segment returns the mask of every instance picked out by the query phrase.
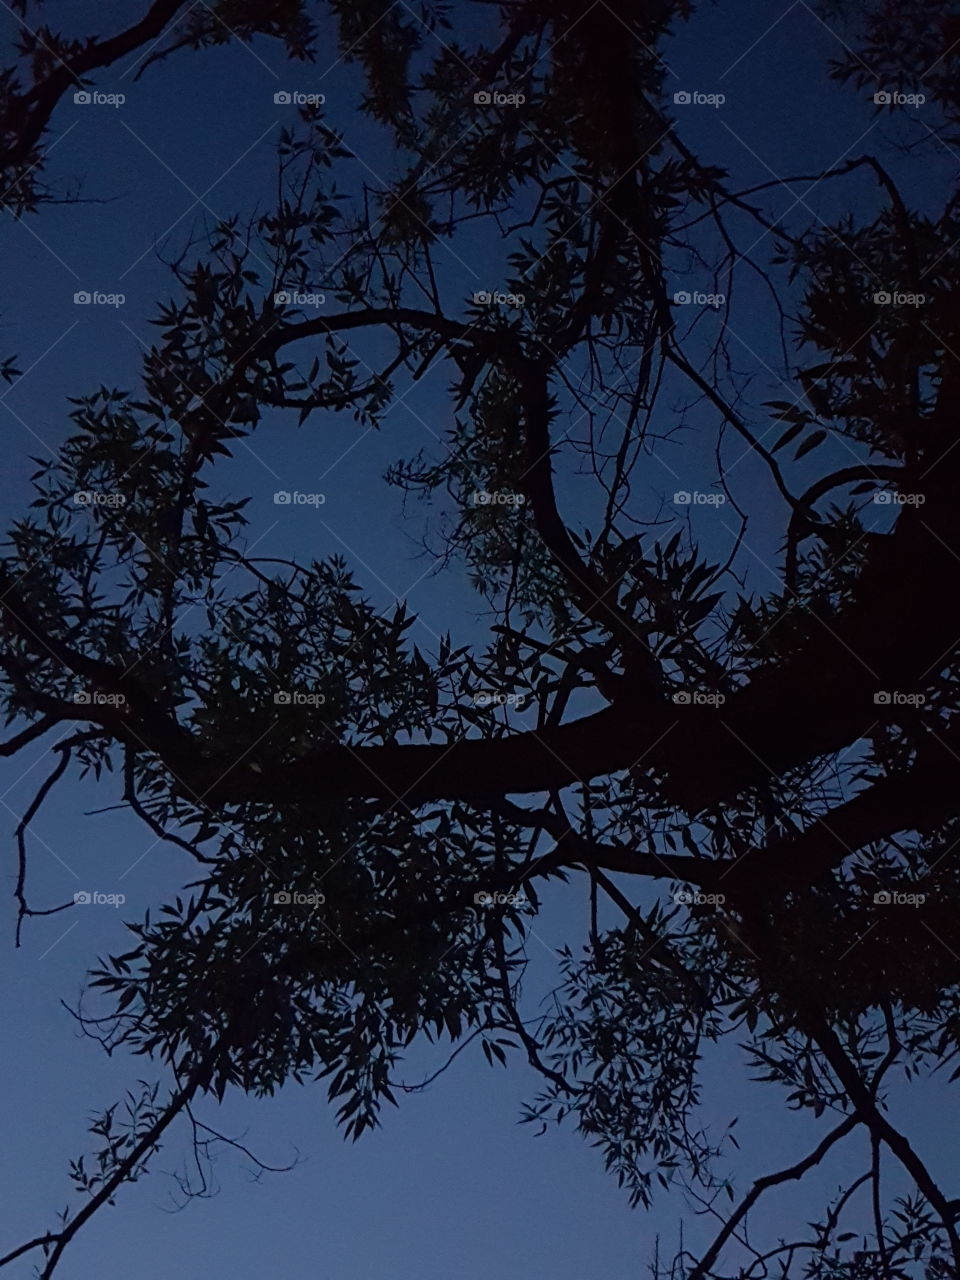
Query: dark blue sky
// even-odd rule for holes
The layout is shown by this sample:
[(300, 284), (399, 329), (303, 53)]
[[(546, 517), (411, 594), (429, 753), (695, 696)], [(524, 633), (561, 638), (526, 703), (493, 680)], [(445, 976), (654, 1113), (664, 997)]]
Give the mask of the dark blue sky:
[[(657, 1230), (672, 1246), (681, 1202), (663, 1202), (650, 1216), (631, 1211), (595, 1152), (569, 1131), (536, 1140), (515, 1121), (538, 1081), (518, 1062), (503, 1072), (466, 1052), (425, 1096), (409, 1096), (378, 1132), (346, 1147), (335, 1130), (322, 1087), (289, 1088), (267, 1103), (229, 1097), (214, 1122), (270, 1162), (285, 1163), (297, 1146), (304, 1162), (293, 1172), (252, 1182), (236, 1157), (222, 1157), (220, 1197), (165, 1217), (171, 1183), (160, 1172), (122, 1193), (121, 1203), (84, 1230), (62, 1264), (63, 1280), (256, 1280), (289, 1274), (319, 1280), (519, 1280), (525, 1278), (633, 1280), (642, 1275)], [(332, 118), (373, 173), (386, 175), (391, 160), (381, 138), (353, 110), (357, 85), (325, 35), (315, 68), (291, 65), (267, 42), (178, 55), (135, 81), (120, 68), (97, 77), (98, 89), (127, 94), (123, 107), (60, 105), (52, 129), (51, 179), (84, 178), (84, 195), (103, 203), (53, 206), (19, 224), (7, 217), (0, 230), (4, 280), (0, 301), (0, 355), (16, 352), (25, 377), (0, 397), (4, 437), (3, 510), (18, 516), (29, 501), (30, 455), (48, 457), (68, 433), (67, 400), (103, 384), (134, 388), (155, 302), (173, 283), (153, 251), (158, 240), (176, 246), (204, 220), (264, 207), (272, 197), (275, 137), (286, 110), (272, 102), (277, 88), (326, 93)], [(48, 1225), (68, 1195), (67, 1162), (88, 1148), (83, 1117), (111, 1102), (140, 1075), (156, 1075), (142, 1060), (107, 1060), (93, 1042), (80, 1040), (59, 1001), (76, 999), (84, 970), (100, 955), (125, 947), (123, 924), (194, 877), (193, 864), (124, 815), (81, 816), (118, 800), (115, 787), (68, 784), (44, 810), (31, 831), (31, 894), (38, 903), (57, 902), (82, 889), (127, 895), (123, 909), (90, 906), (29, 924), (21, 951), (8, 951), (0, 993), (5, 1146), (0, 1245), (9, 1247)], [(269, 419), (234, 462), (216, 470), (217, 489), (252, 496), (250, 537), (260, 554), (347, 555), (369, 595), (386, 605), (405, 596), (420, 616), (416, 641), (429, 650), (443, 629), (474, 637), (481, 601), (416, 554), (423, 514), (379, 482), (386, 465), (443, 435), (450, 421), (442, 377), (434, 374), (389, 415), (383, 433), (363, 433), (350, 421)], [(701, 155), (726, 164), (744, 188), (786, 171), (809, 174), (881, 145), (890, 128), (862, 98), (826, 82), (825, 60), (840, 50), (836, 38), (803, 3), (744, 0), (705, 8), (666, 52), (672, 87), (727, 95), (723, 108), (677, 107), (679, 127)], [(732, 1050), (711, 1058), (712, 1094), (704, 1116), (721, 1126), (739, 1112), (745, 1171), (765, 1172), (812, 1146), (809, 1125), (783, 1112), (778, 1094), (749, 1085)], [(743, 274), (730, 347), (739, 369), (754, 368), (775, 396), (776, 341), (762, 287)], [(8, 890), (4, 943), (12, 946), (15, 823), (43, 775), (42, 750), (0, 762), (0, 817), (10, 835), (3, 882)], [(579, 896), (550, 894), (533, 942), (548, 967), (551, 947), (579, 939), (584, 925)], [(829, 217), (853, 198), (876, 199), (870, 182), (856, 178), (773, 200)], [(707, 462), (670, 444), (649, 477), (653, 492), (696, 487)], [(772, 585), (780, 512), (772, 497), (750, 535), (757, 587)], [(129, 2), (71, 5), (76, 30), (111, 31), (131, 21)], [(450, 296), (489, 286), (481, 260), (460, 248), (447, 264)], [(935, 1094), (903, 1116), (937, 1169)], [(734, 467), (734, 482), (744, 500), (769, 494), (769, 481), (751, 457)], [(321, 491), (323, 508), (277, 508), (271, 498), (276, 489)], [(125, 293), (123, 308), (75, 307), (71, 297), (79, 289)], [(901, 157), (902, 177), (937, 185), (929, 161)], [(155, 1167), (177, 1169), (189, 1152), (182, 1130)], [(819, 1208), (822, 1183), (811, 1192), (791, 1190), (779, 1204)], [(560, 497), (578, 511), (579, 482), (567, 478)], [(677, 277), (676, 288), (710, 288), (694, 275)], [(12, 35), (16, 19), (3, 7), (0, 35)], [(722, 551), (727, 535), (717, 527), (704, 535)], [(416, 1067), (437, 1065), (437, 1055), (417, 1052)], [(957, 162), (944, 155), (944, 178)]]

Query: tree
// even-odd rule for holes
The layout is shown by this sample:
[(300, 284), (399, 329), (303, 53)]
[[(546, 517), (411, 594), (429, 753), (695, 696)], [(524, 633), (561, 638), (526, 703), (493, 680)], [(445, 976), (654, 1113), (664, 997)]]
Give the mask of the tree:
[[(913, 207), (897, 179), (900, 152), (859, 154), (819, 174), (780, 175), (746, 189), (684, 138), (659, 51), (697, 19), (685, 0), (410, 8), (370, 0), (327, 7), (364, 85), (363, 109), (391, 140), (393, 176), (373, 182), (321, 105), (305, 104), (278, 144), (279, 199), (274, 211), (226, 220), (170, 260), (177, 296), (162, 303), (136, 394), (102, 387), (72, 407), (74, 430), (54, 464), (39, 463), (35, 512), (13, 524), (1, 569), (6, 755), (51, 736), (51, 768), (19, 830), (18, 922), (48, 911), (28, 898), (27, 824), (68, 770), (122, 778), (122, 800), (157, 836), (191, 851), (201, 878), (135, 929), (135, 945), (91, 974), (104, 1042), (156, 1058), (174, 1077), (169, 1099), (148, 1090), (121, 1128), (110, 1110), (94, 1130), (106, 1143), (98, 1167), (74, 1166), (82, 1207), (0, 1261), (42, 1252), (45, 1278), (88, 1218), (148, 1165), (168, 1127), (204, 1094), (269, 1093), (288, 1079), (324, 1078), (348, 1137), (376, 1125), (404, 1050), (416, 1039), (478, 1043), (491, 1064), (519, 1049), (544, 1080), (525, 1118), (543, 1125), (569, 1120), (597, 1143), (635, 1204), (679, 1188), (717, 1225), (712, 1245), (653, 1262), (658, 1277), (943, 1277), (960, 1273), (958, 1206), (890, 1117), (884, 1087), (951, 1065), (958, 1052), (957, 696), (960, 350), (957, 194), (931, 187)], [(245, 503), (218, 496), (218, 461), (287, 410), (321, 442), (328, 413), (384, 429), (393, 400), (431, 371), (449, 382), (451, 425), (440, 450), (396, 463), (387, 481), (433, 500), (430, 536), (444, 573), (467, 578), (489, 609), (484, 644), (447, 636), (433, 653), (413, 645), (407, 608), (376, 609), (345, 560), (267, 562), (247, 549)], [(305, 5), (156, 5), (125, 35), (79, 45), (43, 31), (20, 49), (31, 72), (6, 75), (5, 142), (18, 215), (37, 212), (46, 130), (62, 94), (100, 68), (161, 38), (150, 60), (221, 39), (221, 27), (282, 38), (293, 56), (310, 57), (313, 26)], [(828, 72), (899, 122), (905, 95), (924, 93), (936, 117), (912, 147), (953, 140), (960, 112), (949, 6), (939, 0), (823, 5), (850, 50)], [(734, 1135), (710, 1136), (695, 1123), (703, 1047), (746, 1036), (748, 1059), (789, 1105), (836, 1122), (802, 1160), (735, 1194), (721, 1170)], [(755, 1207), (768, 1189), (807, 1174), (857, 1131), (869, 1137), (868, 1168), (794, 1238), (760, 1240)], [(525, 938), (546, 881), (563, 882), (589, 906), (588, 935), (561, 953), (553, 1014), (524, 1007)], [(762, 282), (782, 337), (782, 368), (734, 366), (734, 289), (747, 269)], [(692, 428), (673, 502), (649, 494), (651, 462), (679, 425)], [(499, 277), (470, 299), (444, 251), (467, 241), (486, 245)], [(781, 196), (815, 180), (854, 192), (849, 210), (828, 223)], [(761, 587), (751, 566), (751, 529), (775, 526), (783, 541), (777, 588)], [(765, 478), (746, 511), (731, 468), (746, 452)], [(880, 1175), (892, 1163), (907, 1173), (910, 1191), (890, 1199)], [(736, 511), (726, 544), (715, 516)]]

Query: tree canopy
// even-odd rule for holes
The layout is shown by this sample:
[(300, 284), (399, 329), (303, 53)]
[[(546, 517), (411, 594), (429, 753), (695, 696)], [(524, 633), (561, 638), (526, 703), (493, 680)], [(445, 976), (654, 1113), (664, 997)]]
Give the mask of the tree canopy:
[[(823, 78), (884, 122), (865, 148), (816, 173), (779, 172), (746, 184), (690, 137), (696, 100), (667, 75), (667, 44), (695, 40), (699, 14), (689, 0), (626, 0), (394, 5), (385, 0), (156, 2), (125, 32), (82, 40), (59, 36), (22, 0), (23, 36), (1, 84), (3, 202), (20, 219), (73, 196), (56, 184), (49, 133), (64, 100), (123, 59), (195, 58), (227, 39), (279, 41), (303, 66), (304, 97), (277, 133), (276, 187), (169, 251), (171, 293), (158, 301), (135, 390), (99, 385), (67, 407), (72, 428), (54, 460), (37, 458), (35, 502), (9, 526), (0, 563), (0, 683), (9, 754), (49, 742), (49, 770), (16, 834), (18, 929), (73, 904), (36, 903), (29, 893), (29, 823), (66, 775), (84, 776), (196, 860), (196, 879), (133, 927), (129, 952), (103, 957), (79, 1018), (113, 1050), (149, 1056), (166, 1071), (123, 1124), (104, 1114), (100, 1157), (74, 1165), (77, 1206), (0, 1259), (0, 1268), (32, 1254), (49, 1278), (78, 1230), (153, 1160), (168, 1128), (203, 1095), (270, 1094), (288, 1080), (321, 1079), (349, 1138), (378, 1124), (404, 1053), (417, 1039), (484, 1053), (493, 1066), (519, 1052), (542, 1078), (524, 1117), (537, 1126), (569, 1122), (593, 1142), (638, 1207), (675, 1192), (715, 1223), (713, 1243), (653, 1260), (656, 1277), (940, 1278), (960, 1274), (959, 1189), (941, 1186), (887, 1106), (888, 1087), (952, 1071), (960, 1049), (957, 590), (960, 585), (960, 213), (955, 182), (906, 189), (904, 160), (958, 144), (958, 29), (946, 0), (849, 0), (817, 11), (845, 37)], [(422, 451), (399, 457), (365, 501), (402, 510), (436, 571), (474, 601), (480, 622), (455, 615), (435, 646), (415, 642), (411, 609), (377, 604), (373, 571), (347, 555), (258, 557), (256, 516), (221, 478), (233, 458), (290, 419), (321, 451), (332, 414), (390, 437), (392, 407), (430, 381), (447, 414)], [(763, 1103), (826, 1117), (803, 1161), (734, 1191), (723, 1172), (736, 1136), (703, 1128), (698, 1111), (713, 1044), (742, 1043)], [(764, 1193), (813, 1169), (858, 1131), (869, 1139), (866, 1169), (791, 1237), (763, 1231)], [(584, 905), (585, 930), (557, 955), (554, 1001), (525, 1003), (526, 944), (548, 882)], [(390, 173), (374, 174), (311, 79), (319, 31), (334, 30)], [(836, 216), (814, 215), (810, 186), (829, 187)], [(902, 1195), (880, 1180), (890, 1164), (909, 1179)], [(761, 355), (742, 339), (764, 331)]]

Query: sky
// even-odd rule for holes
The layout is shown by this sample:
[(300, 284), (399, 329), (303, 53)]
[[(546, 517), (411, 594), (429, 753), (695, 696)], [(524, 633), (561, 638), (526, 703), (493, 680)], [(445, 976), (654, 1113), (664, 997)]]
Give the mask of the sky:
[[(123, 1191), (117, 1208), (99, 1214), (74, 1242), (60, 1271), (65, 1280), (220, 1280), (296, 1275), (313, 1280), (507, 1280), (641, 1277), (657, 1232), (672, 1246), (680, 1204), (661, 1202), (651, 1215), (631, 1210), (595, 1151), (568, 1130), (537, 1139), (516, 1120), (538, 1081), (520, 1062), (494, 1070), (467, 1052), (424, 1094), (409, 1094), (380, 1130), (348, 1147), (337, 1133), (322, 1085), (289, 1087), (267, 1102), (235, 1097), (203, 1114), (271, 1164), (299, 1160), (293, 1171), (253, 1180), (243, 1160), (229, 1155), (217, 1164), (221, 1194), (173, 1213), (171, 1177), (189, 1153), (182, 1131), (157, 1162), (158, 1173)], [(385, 174), (391, 160), (381, 137), (355, 112), (356, 84), (325, 32), (315, 67), (287, 64), (280, 48), (265, 41), (177, 55), (135, 80), (130, 67), (98, 74), (97, 89), (127, 96), (122, 106), (61, 104), (54, 119), (49, 177), (65, 182), (82, 177), (86, 203), (45, 207), (38, 217), (0, 223), (0, 355), (16, 352), (24, 377), (0, 395), (4, 448), (0, 503), (7, 519), (26, 511), (34, 457), (49, 457), (69, 432), (67, 399), (103, 385), (133, 388), (155, 304), (173, 285), (155, 250), (237, 210), (250, 212), (272, 192), (274, 140), (287, 110), (272, 99), (278, 89), (326, 93), (331, 114), (372, 174)], [(0, 885), (6, 886), (0, 1009), (5, 1184), (0, 1195), (0, 1251), (48, 1226), (68, 1195), (67, 1162), (87, 1149), (84, 1120), (152, 1070), (143, 1060), (107, 1059), (95, 1043), (82, 1039), (62, 1003), (77, 999), (84, 971), (102, 955), (125, 947), (124, 925), (193, 877), (193, 864), (123, 813), (88, 814), (118, 801), (116, 786), (65, 783), (30, 828), (31, 895), (56, 902), (80, 890), (125, 894), (123, 907), (93, 905), (29, 924), (20, 950), (13, 951), (14, 827), (44, 773), (42, 749), (0, 761), (0, 821), (6, 832)], [(422, 513), (379, 484), (386, 465), (443, 435), (450, 415), (442, 383), (425, 380), (374, 434), (335, 419), (300, 430), (286, 419), (267, 420), (250, 448), (217, 472), (218, 487), (253, 497), (249, 512), (258, 554), (346, 555), (374, 601), (407, 600), (418, 615), (416, 642), (429, 647), (448, 626), (475, 635), (482, 602), (420, 554)], [(677, 119), (700, 153), (726, 163), (744, 188), (786, 171), (811, 174), (882, 143), (889, 127), (861, 97), (826, 82), (824, 64), (842, 46), (806, 3), (743, 0), (706, 7), (665, 52), (673, 89), (726, 95), (722, 108), (677, 104)], [(747, 1171), (774, 1168), (807, 1150), (812, 1130), (748, 1083), (735, 1051), (725, 1048), (711, 1056), (709, 1119), (721, 1125), (738, 1113)], [(767, 372), (777, 347), (759, 282), (745, 282), (734, 325), (738, 365)], [(552, 948), (582, 932), (579, 901), (549, 892), (533, 944), (549, 962)], [(936, 1169), (946, 1163), (936, 1089), (919, 1103), (903, 1098), (903, 1117)], [(130, 21), (129, 2), (70, 5), (69, 29), (111, 32)], [(750, 535), (758, 588), (775, 561), (780, 513), (774, 497)], [(799, 187), (801, 208), (825, 218), (852, 197), (876, 199), (868, 182), (852, 178), (844, 190)], [(662, 493), (696, 486), (699, 462), (666, 449), (649, 484)], [(488, 287), (483, 254), (446, 263), (451, 292)], [(954, 174), (956, 160), (944, 155), (942, 175), (903, 155), (901, 173), (920, 190)], [(733, 471), (744, 498), (769, 489), (767, 479), (748, 457)], [(324, 507), (277, 508), (275, 490), (323, 491)], [(79, 290), (125, 294), (123, 307), (73, 305)], [(819, 1208), (822, 1184), (783, 1195), (781, 1206)], [(436, 1054), (417, 1051), (406, 1078), (437, 1064)], [(6, 47), (18, 24), (3, 4), (0, 35)], [(560, 498), (578, 511), (577, 480), (567, 477)], [(49, 4), (48, 22), (68, 30), (61, 6)], [(720, 552), (730, 532), (705, 531)], [(675, 287), (707, 288), (690, 276)]]

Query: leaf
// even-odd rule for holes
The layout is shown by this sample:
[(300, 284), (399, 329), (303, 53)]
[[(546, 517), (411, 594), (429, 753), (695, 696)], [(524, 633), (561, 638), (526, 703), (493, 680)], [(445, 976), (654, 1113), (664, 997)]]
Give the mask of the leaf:
[(705, 597), (692, 603), (684, 612), (684, 622), (691, 628), (709, 615), (723, 596), (722, 592)]
[(810, 452), (824, 441), (827, 435), (827, 431), (823, 429), (816, 431), (799, 447), (794, 455), (794, 460), (798, 460)]
[(680, 543), (682, 535), (682, 529), (672, 537), (662, 552), (664, 561), (669, 559), (675, 555)]
[(772, 452), (775, 453), (788, 444), (802, 432), (807, 424), (803, 421), (792, 425), (787, 429), (773, 447)]

